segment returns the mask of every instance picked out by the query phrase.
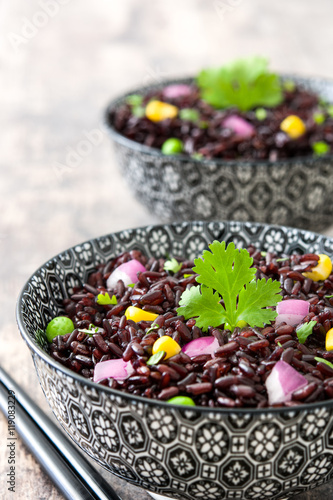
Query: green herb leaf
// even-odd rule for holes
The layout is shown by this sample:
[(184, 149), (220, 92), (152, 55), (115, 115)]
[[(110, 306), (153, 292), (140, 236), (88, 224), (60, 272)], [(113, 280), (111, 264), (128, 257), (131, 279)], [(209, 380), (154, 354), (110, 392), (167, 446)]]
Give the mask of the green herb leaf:
[(201, 97), (208, 103), (217, 108), (237, 107), (240, 111), (246, 111), (258, 106), (274, 107), (283, 101), (283, 96), (279, 76), (268, 71), (268, 61), (264, 58), (255, 56), (250, 58), (237, 60), (219, 68), (208, 69), (201, 71), (197, 78), (197, 82), (201, 92)]
[(288, 80), (284, 80), (282, 84), (283, 85), (283, 89), (287, 91), (288, 92), (293, 92), (295, 90), (296, 86), (295, 82), (293, 80), (287, 79)]
[(186, 278), (194, 276), (194, 274), (184, 274), (184, 276), (182, 277)]
[(256, 118), (260, 121), (265, 120), (267, 116), (267, 112), (265, 108), (257, 108), (255, 112), (256, 116)]
[(157, 364), (165, 357), (166, 353), (165, 351), (160, 351), (150, 357), (147, 361), (146, 364), (149, 365), (155, 365)]
[(318, 156), (326, 154), (330, 149), (329, 145), (324, 141), (319, 141), (312, 144), (312, 147), (314, 154)]
[(136, 283), (130, 283), (132, 284), (128, 284), (127, 286), (133, 288), (134, 288), (135, 284)]
[(169, 260), (166, 260), (164, 266), (164, 270), (167, 271), (171, 272), (176, 273), (181, 269), (182, 265), (181, 263), (177, 263), (179, 262), (174, 258), (173, 258)]
[(131, 106), (141, 106), (143, 101), (143, 97), (142, 95), (134, 94), (129, 96), (126, 99), (127, 104), (128, 104)]
[[(281, 291), (279, 282), (265, 279), (255, 281), (256, 268), (251, 268), (253, 261), (246, 249), (236, 250), (234, 243), (230, 243), (226, 249), (225, 242), (214, 241), (209, 247), (210, 251), (204, 251), (202, 257), (194, 260), (195, 266), (192, 270), (198, 274), (196, 281), (202, 285), (201, 287), (193, 287), (182, 294), (177, 313), (188, 319), (192, 317), (196, 318), (196, 325), (205, 330), (210, 326), (215, 327), (227, 322), (233, 330), (239, 321), (244, 321), (251, 326), (261, 326), (274, 320), (277, 315), (276, 311), (268, 308), (276, 305), (282, 298), (279, 292)], [(220, 302), (223, 297), (224, 307)]]
[(88, 328), (89, 329), (78, 329), (79, 332), (85, 333), (91, 336), (95, 333), (99, 332), (98, 331), (98, 327), (97, 327), (91, 323)]
[(289, 260), (289, 257), (284, 257), (286, 258), (282, 258), (276, 259), (276, 262), (283, 262)]
[(325, 295), (325, 298), (332, 298), (333, 296), (333, 295)]
[(313, 358), (318, 362), (321, 362), (327, 365), (331, 368), (333, 369), (333, 363), (332, 363), (327, 360), (323, 358), (317, 357)]
[(117, 299), (115, 295), (111, 296), (113, 297), (111, 299), (109, 295), (106, 291), (103, 295), (103, 293), (98, 294), (97, 299), (97, 303), (100, 305), (116, 305), (117, 303)]
[(40, 329), (37, 329), (35, 333), (35, 340), (38, 345), (43, 349), (44, 348), (48, 345), (48, 343), (46, 335), (44, 331)]
[(202, 287), (194, 286), (189, 289), (184, 291), (179, 302), (180, 307), (177, 309), (177, 313), (184, 316), (187, 319), (192, 318), (196, 318), (196, 326), (206, 331), (209, 326), (218, 326), (227, 321), (224, 308), (220, 303), (221, 298), (217, 292), (215, 292), (210, 288), (203, 286)]
[(314, 122), (318, 124), (319, 125), (325, 122), (325, 115), (321, 112), (316, 112), (313, 114), (313, 118)]
[(282, 345), (281, 342), (278, 342), (277, 344), (281, 349)]
[(143, 118), (145, 115), (145, 108), (141, 106), (133, 106), (132, 109), (132, 113), (135, 117), (139, 118)]
[(299, 328), (296, 331), (297, 336), (300, 343), (303, 344), (304, 344), (309, 335), (311, 335), (313, 332), (313, 328), (316, 324), (317, 322), (312, 320), (312, 321), (309, 322), (304, 324)]
[(184, 108), (179, 111), (179, 115), (180, 119), (186, 121), (195, 122), (199, 120), (199, 116), (200, 116), (198, 111), (194, 109), (188, 108)]
[(160, 328), (160, 325), (156, 323), (153, 322), (149, 328), (145, 333), (146, 335), (152, 331), (156, 330)]
[(328, 105), (327, 108), (327, 112), (330, 117), (333, 118), (333, 105)]
[(240, 291), (239, 296), (237, 312), (237, 321), (244, 320), (251, 326), (262, 327), (275, 319), (277, 315), (276, 311), (269, 308), (269, 307), (277, 304), (282, 298), (279, 294), (281, 290), (279, 281), (273, 281), (270, 277), (267, 282), (265, 278), (249, 283)]

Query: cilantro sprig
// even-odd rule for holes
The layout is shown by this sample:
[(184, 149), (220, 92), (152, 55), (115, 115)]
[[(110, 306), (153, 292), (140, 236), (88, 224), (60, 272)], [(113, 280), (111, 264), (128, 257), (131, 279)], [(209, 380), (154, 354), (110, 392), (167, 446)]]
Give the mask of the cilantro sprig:
[(164, 264), (164, 270), (167, 271), (172, 272), (175, 274), (181, 269), (182, 265), (182, 263), (178, 263), (178, 262), (175, 258), (171, 258), (173, 259), (166, 260)]
[(183, 292), (177, 311), (178, 315), (183, 315), (185, 319), (196, 318), (196, 325), (205, 330), (210, 326), (216, 327), (227, 322), (231, 329), (234, 329), (239, 321), (244, 321), (251, 326), (261, 327), (275, 319), (277, 315), (276, 311), (272, 309), (283, 298), (280, 294), (280, 283), (271, 279), (255, 281), (256, 269), (251, 267), (253, 260), (246, 249), (237, 250), (232, 242), (226, 247), (225, 242), (214, 241), (209, 247), (210, 251), (204, 251), (202, 257), (194, 260), (195, 266), (192, 270), (199, 275), (195, 279), (202, 286), (195, 286)]
[(206, 69), (200, 72), (197, 78), (197, 82), (201, 92), (201, 97), (211, 105), (219, 109), (235, 107), (242, 111), (247, 111), (259, 106), (273, 107), (281, 103), (283, 99), (282, 85), (279, 78), (276, 74), (268, 72), (268, 61), (262, 57), (255, 56), (247, 59), (242, 59), (234, 61), (220, 68)]
[(319, 357), (315, 357), (314, 359), (318, 362), (324, 363), (325, 364), (331, 368), (333, 369), (333, 363), (332, 363), (329, 361), (323, 358)]
[(313, 320), (306, 323), (304, 323), (300, 328), (296, 329), (296, 333), (299, 341), (299, 343), (304, 344), (306, 340), (313, 332), (313, 328), (316, 324), (318, 322)]
[(117, 299), (115, 295), (111, 295), (113, 296), (111, 298), (107, 292), (104, 293), (102, 293), (98, 294), (97, 299), (98, 300), (96, 300), (99, 305), (117, 305)]
[(317, 323), (318, 322), (313, 320), (306, 323), (305, 323), (296, 330), (296, 334), (298, 338), (298, 340), (300, 344), (304, 344), (304, 343), (309, 336), (313, 333), (313, 328)]

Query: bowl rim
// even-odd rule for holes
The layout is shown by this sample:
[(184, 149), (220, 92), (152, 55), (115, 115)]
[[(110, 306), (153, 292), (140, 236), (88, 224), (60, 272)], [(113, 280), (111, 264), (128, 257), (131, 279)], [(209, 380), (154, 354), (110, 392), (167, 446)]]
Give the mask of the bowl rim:
[(309, 410), (316, 410), (324, 407), (329, 408), (333, 406), (333, 399), (289, 407), (269, 407), (261, 408), (235, 407), (231, 408), (225, 407), (218, 407), (190, 406), (171, 404), (161, 400), (147, 398), (128, 393), (99, 384), (77, 373), (61, 364), (53, 358), (37, 344), (32, 339), (25, 326), (23, 318), (23, 312), (21, 308), (22, 299), (29, 286), (31, 279), (50, 262), (58, 258), (60, 254), (73, 250), (79, 245), (83, 245), (92, 241), (112, 235), (119, 235), (126, 231), (139, 231), (147, 228), (178, 226), (184, 224), (188, 224), (192, 225), (198, 223), (206, 225), (211, 223), (244, 224), (249, 224), (253, 227), (265, 227), (296, 231), (300, 233), (314, 235), (320, 237), (325, 237), (333, 240), (333, 237), (326, 236), (312, 231), (288, 226), (247, 221), (222, 220), (206, 221), (197, 220), (195, 221), (186, 221), (171, 223), (153, 224), (115, 231), (101, 236), (93, 237), (80, 243), (74, 245), (60, 252), (49, 259), (36, 269), (26, 281), (21, 290), (16, 303), (16, 320), (18, 328), (22, 338), (30, 349), (33, 359), (35, 354), (50, 366), (56, 370), (73, 379), (82, 385), (86, 385), (97, 390), (98, 388), (115, 397), (122, 397), (127, 400), (132, 404), (143, 404), (159, 408), (188, 411), (205, 414), (216, 414), (228, 416), (235, 414), (263, 415), (306, 412)]
[[(328, 160), (333, 162), (333, 153), (328, 155), (310, 156), (302, 156), (277, 160), (257, 159), (242, 159), (224, 160), (219, 158), (205, 159), (196, 159), (183, 154), (171, 155), (163, 155), (159, 149), (144, 145), (126, 137), (117, 131), (110, 122), (109, 117), (109, 113), (115, 109), (117, 105), (123, 102), (126, 97), (133, 94), (160, 88), (165, 85), (184, 83), (192, 83), (196, 80), (194, 76), (184, 76), (167, 79), (163, 79), (158, 82), (152, 84), (136, 87), (121, 94), (111, 100), (105, 109), (103, 115), (103, 125), (107, 130), (108, 134), (113, 138), (115, 142), (137, 152), (152, 156), (154, 158), (163, 158), (170, 161), (176, 160), (181, 163), (193, 162), (198, 165), (201, 164), (205, 167), (214, 164), (213, 165), (234, 167), (236, 165), (253, 165), (251, 164), (266, 165), (271, 167), (283, 164), (291, 165), (299, 162), (310, 163)], [(302, 85), (302, 82), (315, 83), (324, 83), (333, 87), (333, 78), (314, 76), (307, 76), (284, 73), (278, 74), (283, 80), (290, 79), (298, 80)]]

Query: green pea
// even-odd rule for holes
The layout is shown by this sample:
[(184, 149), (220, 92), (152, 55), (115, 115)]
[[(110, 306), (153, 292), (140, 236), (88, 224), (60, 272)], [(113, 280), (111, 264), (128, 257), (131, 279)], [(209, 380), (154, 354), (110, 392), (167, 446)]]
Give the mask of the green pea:
[(318, 156), (323, 155), (329, 152), (330, 148), (328, 144), (324, 141), (319, 141), (312, 144), (312, 147), (314, 154)]
[(175, 396), (167, 401), (167, 403), (180, 405), (191, 406), (196, 406), (194, 401), (189, 397), (183, 396)]
[(183, 144), (181, 140), (176, 138), (170, 138), (165, 141), (162, 146), (161, 150), (163, 154), (167, 155), (171, 155), (181, 153), (183, 150)]
[(48, 342), (51, 343), (54, 337), (61, 335), (65, 335), (72, 332), (75, 328), (73, 323), (71, 319), (67, 317), (63, 316), (58, 316), (60, 317), (56, 317), (49, 322), (45, 331)]
[(320, 125), (325, 122), (325, 115), (321, 112), (317, 112), (313, 114), (313, 120), (314, 120), (316, 124)]

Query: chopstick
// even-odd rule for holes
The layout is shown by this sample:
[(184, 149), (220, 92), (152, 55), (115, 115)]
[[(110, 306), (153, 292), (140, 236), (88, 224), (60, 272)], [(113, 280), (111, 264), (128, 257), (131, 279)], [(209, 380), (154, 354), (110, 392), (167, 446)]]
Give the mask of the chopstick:
[(40, 463), (53, 482), (68, 500), (80, 500), (84, 499), (103, 500), (122, 500), (114, 490), (75, 447), (72, 443), (56, 426), (51, 420), (31, 399), (24, 390), (20, 388), (4, 369), (0, 367), (0, 408), (7, 418), (8, 416), (8, 390), (15, 392), (15, 430), (29, 449)]

